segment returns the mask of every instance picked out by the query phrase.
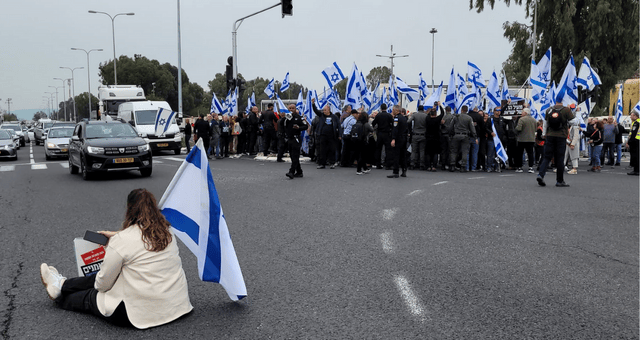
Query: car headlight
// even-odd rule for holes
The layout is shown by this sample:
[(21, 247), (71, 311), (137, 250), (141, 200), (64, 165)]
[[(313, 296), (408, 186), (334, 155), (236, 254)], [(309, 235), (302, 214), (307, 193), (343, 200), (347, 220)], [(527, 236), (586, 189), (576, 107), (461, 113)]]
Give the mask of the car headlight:
[(57, 148), (56, 144), (52, 143), (48, 142), (50, 143), (47, 143), (47, 147), (50, 148)]
[(104, 154), (104, 148), (100, 147), (96, 147), (88, 146), (87, 149), (88, 152), (92, 154)]
[(4, 148), (5, 150), (9, 150), (13, 147), (10, 145), (5, 145)]
[(141, 152), (145, 152), (150, 150), (150, 148), (148, 144), (146, 144), (138, 146), (138, 151)]

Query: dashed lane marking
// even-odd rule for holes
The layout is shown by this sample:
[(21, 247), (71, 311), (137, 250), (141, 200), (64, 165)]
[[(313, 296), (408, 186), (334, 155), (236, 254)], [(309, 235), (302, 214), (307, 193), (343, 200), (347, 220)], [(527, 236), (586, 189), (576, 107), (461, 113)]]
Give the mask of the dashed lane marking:
[(434, 185), (439, 185), (448, 183), (448, 181), (443, 181), (435, 183), (432, 185), (436, 186)]
[(59, 163), (63, 168), (68, 169), (69, 167), (69, 163)]
[(394, 280), (403, 299), (409, 310), (411, 314), (417, 317), (422, 321), (424, 321), (424, 310), (418, 298), (411, 288), (411, 287), (408, 281), (404, 276), (400, 275), (395, 275)]
[(0, 172), (13, 171), (15, 170), (15, 166), (13, 165), (9, 165), (11, 166), (0, 166)]
[(516, 175), (511, 174), (506, 174), (504, 175), (499, 175), (502, 177), (512, 177)]
[(472, 178), (467, 178), (471, 180), (480, 179), (487, 178), (485, 177), (470, 177)]
[(383, 219), (388, 221), (393, 219), (393, 218), (397, 212), (398, 208), (394, 208), (390, 209), (385, 209), (382, 211), (382, 215)]
[(47, 169), (47, 165), (45, 164), (32, 164), (31, 167), (32, 170), (42, 170)]
[(181, 162), (185, 160), (186, 159), (181, 158), (171, 157), (163, 157), (163, 159), (171, 160)]
[(392, 237), (390, 232), (385, 232), (381, 234), (380, 235), (380, 239), (382, 244), (383, 250), (386, 254), (392, 254), (393, 252), (393, 246)]
[(416, 190), (412, 191), (412, 192), (407, 195), (409, 196), (414, 196), (422, 192), (424, 190)]
[(156, 164), (163, 164), (163, 162), (158, 160), (153, 160), (153, 163)]

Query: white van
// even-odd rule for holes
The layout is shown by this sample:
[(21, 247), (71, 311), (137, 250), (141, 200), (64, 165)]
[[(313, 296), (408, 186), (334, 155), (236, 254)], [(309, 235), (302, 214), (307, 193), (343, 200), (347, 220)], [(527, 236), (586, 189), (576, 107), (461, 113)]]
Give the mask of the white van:
[(166, 110), (172, 110), (169, 104), (164, 101), (138, 101), (136, 102), (126, 102), (119, 105), (118, 112), (118, 118), (122, 119), (129, 123), (136, 129), (140, 136), (144, 138), (150, 145), (152, 151), (167, 150), (173, 150), (176, 155), (179, 155), (181, 151), (182, 135), (176, 122), (175, 117), (172, 120), (168, 129), (163, 135), (155, 136), (155, 122), (158, 109), (162, 108)]

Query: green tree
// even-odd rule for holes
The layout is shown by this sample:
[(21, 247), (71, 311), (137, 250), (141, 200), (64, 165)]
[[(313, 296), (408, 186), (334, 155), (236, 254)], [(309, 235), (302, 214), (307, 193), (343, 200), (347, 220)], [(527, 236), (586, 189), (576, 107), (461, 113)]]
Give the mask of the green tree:
[[(526, 15), (529, 20), (528, 24), (506, 22), (503, 26), (505, 30), (504, 36), (515, 46), (504, 65), (505, 70), (514, 83), (524, 84), (528, 75), (532, 51), (531, 37), (533, 29), (534, 12), (537, 1), (537, 26), (536, 37), (537, 47), (535, 59), (539, 60), (550, 45), (553, 53), (552, 68), (552, 79), (558, 83), (567, 64), (569, 56), (573, 54), (577, 69), (579, 68), (583, 57), (587, 56), (603, 82), (603, 96), (600, 100), (601, 103), (608, 103), (609, 92), (619, 80), (631, 77), (638, 69), (638, 0), (571, 0), (567, 1), (545, 0), (501, 0), (508, 5), (512, 2), (518, 5), (524, 4)], [(475, 8), (478, 13), (483, 12), (486, 2), (493, 9), (496, 0), (470, 0), (470, 9)]]
[[(87, 118), (89, 118), (89, 114), (88, 99), (87, 92), (79, 94), (75, 97), (77, 113), (77, 119), (80, 120)], [(91, 110), (93, 111), (97, 110), (98, 104), (98, 98), (91, 94)]]
[(17, 116), (15, 114), (11, 113), (12, 114), (6, 114), (6, 113), (2, 115), (2, 117), (4, 122), (14, 121), (18, 121)]
[(47, 114), (46, 113), (42, 111), (39, 111), (35, 113), (32, 119), (33, 121), (37, 121), (43, 118), (47, 118)]
[(369, 74), (366, 77), (367, 85), (369, 88), (373, 88), (379, 83), (384, 83), (388, 82), (389, 76), (390, 78), (391, 73), (390, 69), (386, 66), (379, 66), (370, 70)]

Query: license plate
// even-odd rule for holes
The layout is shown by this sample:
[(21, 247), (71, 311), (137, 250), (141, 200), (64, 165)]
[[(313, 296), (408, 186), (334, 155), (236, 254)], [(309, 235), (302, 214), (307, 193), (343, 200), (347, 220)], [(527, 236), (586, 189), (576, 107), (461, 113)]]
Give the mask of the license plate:
[(130, 163), (134, 162), (134, 159), (132, 158), (117, 158), (112, 161), (115, 163)]
[(69, 149), (60, 149), (61, 152), (66, 153), (68, 150)]
[(161, 143), (157, 144), (157, 147), (168, 147), (169, 144), (167, 143)]

